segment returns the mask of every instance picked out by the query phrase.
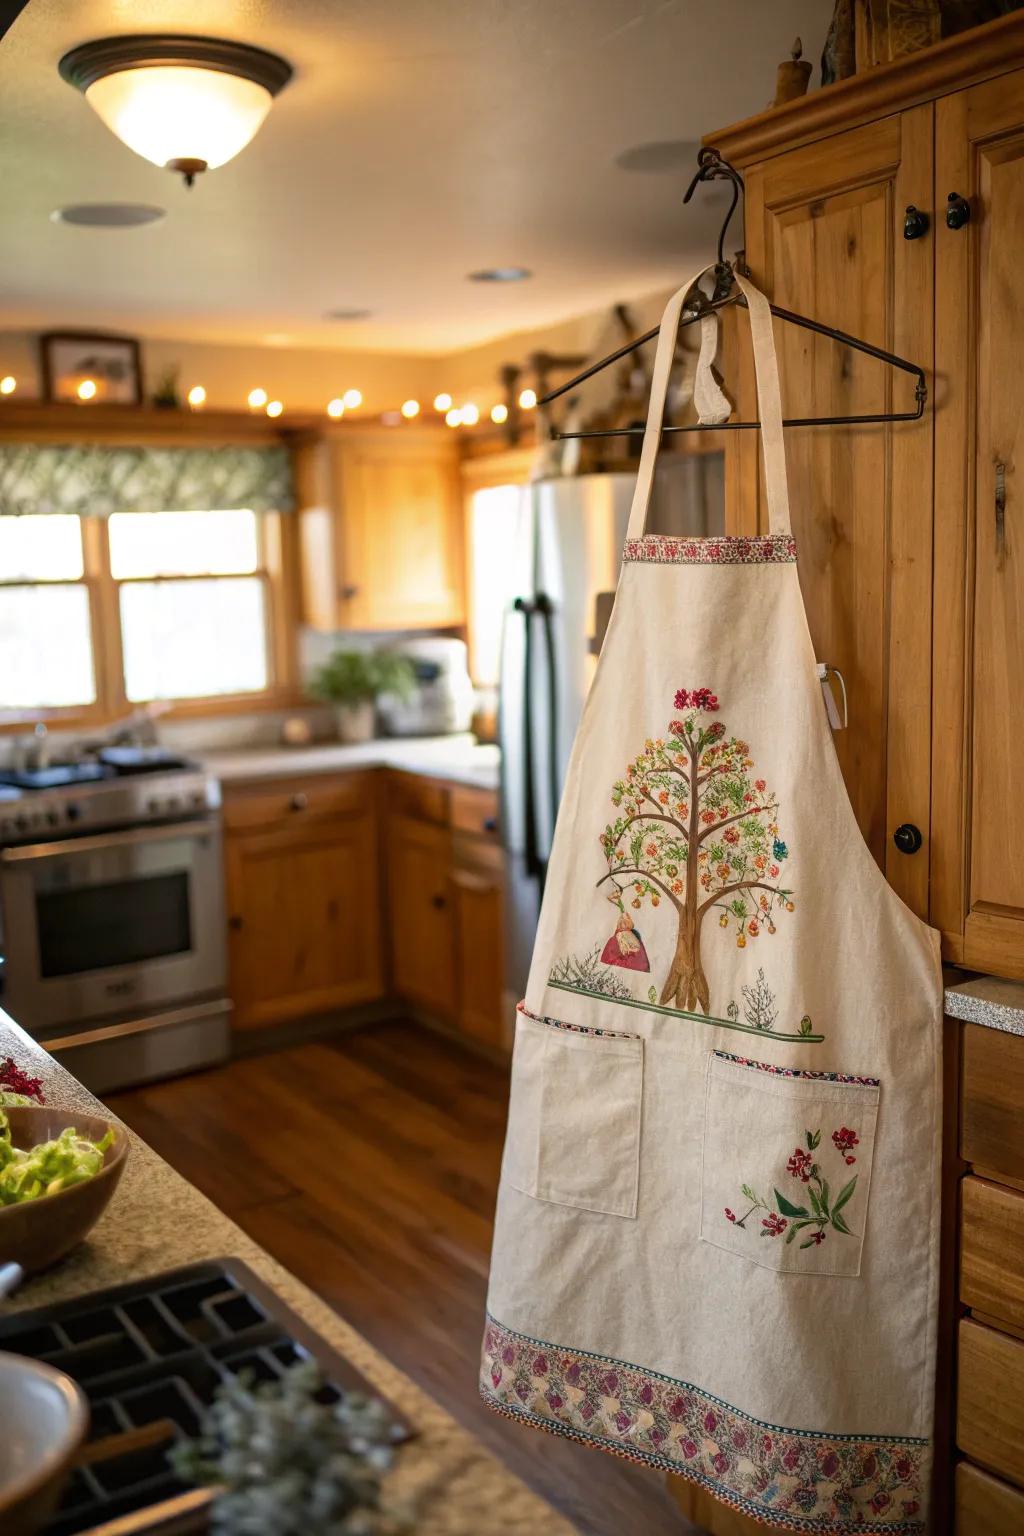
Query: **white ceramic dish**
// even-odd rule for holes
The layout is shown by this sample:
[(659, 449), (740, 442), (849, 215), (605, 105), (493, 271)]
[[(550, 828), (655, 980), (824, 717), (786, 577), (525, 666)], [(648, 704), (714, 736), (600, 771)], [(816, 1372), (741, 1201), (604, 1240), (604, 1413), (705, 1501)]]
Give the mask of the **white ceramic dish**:
[(87, 1434), (89, 1419), (88, 1405), (83, 1393), (69, 1377), (47, 1365), (13, 1354), (0, 1352), (0, 1529), (4, 1536), (30, 1536), (44, 1523), (55, 1508), (75, 1454)]

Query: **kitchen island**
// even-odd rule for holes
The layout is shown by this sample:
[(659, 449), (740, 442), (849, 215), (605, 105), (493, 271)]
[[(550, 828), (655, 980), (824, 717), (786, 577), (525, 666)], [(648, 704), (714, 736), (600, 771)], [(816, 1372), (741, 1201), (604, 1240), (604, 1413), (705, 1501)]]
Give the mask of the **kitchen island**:
[[(229, 1256), (241, 1259), (313, 1330), (352, 1365), (406, 1418), (417, 1434), (400, 1452), (392, 1476), (396, 1493), (417, 1503), (417, 1536), (476, 1536), (493, 1529), (524, 1536), (569, 1536), (573, 1528), (502, 1466), (475, 1439), (331, 1309), (277, 1263), (126, 1127), (131, 1146), (127, 1169), (112, 1202), (86, 1243), (48, 1272), (26, 1281), (10, 1300), (0, 1303), (0, 1314), (49, 1305), (202, 1260)], [(48, 1104), (103, 1113), (99, 1102), (5, 1015), (0, 1011), (0, 1059), (10, 1054), (28, 1074), (41, 1077)]]

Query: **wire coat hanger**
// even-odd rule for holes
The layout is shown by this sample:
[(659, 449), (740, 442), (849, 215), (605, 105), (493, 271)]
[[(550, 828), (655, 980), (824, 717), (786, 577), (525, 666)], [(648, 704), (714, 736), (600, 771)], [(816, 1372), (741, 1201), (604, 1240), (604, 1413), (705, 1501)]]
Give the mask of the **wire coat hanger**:
[[(784, 419), (784, 427), (881, 423), (921, 420), (928, 392), (922, 367), (884, 349), (773, 303), (769, 306), (774, 317), (834, 340), (915, 377), (914, 410)], [(746, 308), (746, 302), (735, 286), (734, 265), (724, 257), (724, 241), (744, 185), (740, 173), (714, 149), (706, 146), (698, 152), (698, 168), (684, 196), (684, 204), (690, 201), (699, 183), (725, 179), (732, 184), (732, 198), (718, 235), (714, 293), (710, 300), (695, 287), (692, 307), (684, 313), (679, 329), (698, 321), (703, 315), (735, 303)], [(543, 407), (576, 389), (579, 385), (657, 337), (660, 327), (656, 327), (626, 344), (545, 395), (537, 404)], [(759, 420), (662, 427), (663, 433), (678, 433), (758, 429)], [(558, 439), (643, 435), (643, 424), (628, 427), (562, 432), (552, 428), (551, 437)]]

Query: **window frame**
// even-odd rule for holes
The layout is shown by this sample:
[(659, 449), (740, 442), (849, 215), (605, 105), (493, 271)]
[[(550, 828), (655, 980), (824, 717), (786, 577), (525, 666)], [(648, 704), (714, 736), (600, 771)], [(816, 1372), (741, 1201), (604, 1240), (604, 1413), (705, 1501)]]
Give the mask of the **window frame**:
[[(60, 729), (97, 728), (146, 708), (145, 702), (128, 700), (125, 688), (119, 589), (136, 581), (209, 579), (202, 573), (191, 576), (114, 578), (111, 567), (108, 525), (104, 517), (79, 516), (84, 567), (82, 577), (34, 583), (24, 581), (0, 582), (0, 593), (6, 585), (82, 585), (88, 594), (96, 699), (87, 705), (20, 707), (6, 710), (0, 702), (0, 734), (15, 732), (41, 720)], [(286, 708), (304, 702), (298, 680), (297, 631), (298, 625), (297, 542), (295, 519), (288, 514), (265, 512), (258, 514), (258, 568), (244, 576), (260, 578), (264, 589), (268, 686), (257, 692), (207, 695), (167, 701), (169, 719), (184, 719)]]

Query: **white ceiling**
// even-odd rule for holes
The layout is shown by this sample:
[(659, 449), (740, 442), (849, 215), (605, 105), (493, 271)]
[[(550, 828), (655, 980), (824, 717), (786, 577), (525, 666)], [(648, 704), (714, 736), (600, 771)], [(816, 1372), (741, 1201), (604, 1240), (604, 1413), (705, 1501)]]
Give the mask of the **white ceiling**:
[[(653, 141), (686, 140), (762, 109), (773, 94), (775, 67), (798, 32), (816, 63), (831, 8), (824, 0), (74, 0), (32, 0), (0, 43), (1, 327), (97, 326), (172, 338), (440, 353), (596, 309), (666, 286), (705, 252), (718, 215), (708, 196), (682, 209), (688, 169), (629, 174), (614, 163), (623, 150)], [(95, 37), (156, 30), (196, 32), (245, 40), (284, 54), (297, 70), (255, 141), (231, 164), (202, 178), (192, 191), (122, 147), (56, 69), (67, 48)], [(53, 224), (48, 215), (59, 205), (89, 201), (159, 202), (169, 216), (151, 227), (101, 232)], [(530, 282), (504, 286), (466, 282), (468, 271), (503, 264), (524, 264), (536, 274)], [(372, 318), (352, 324), (326, 321), (325, 310), (370, 308)]]

